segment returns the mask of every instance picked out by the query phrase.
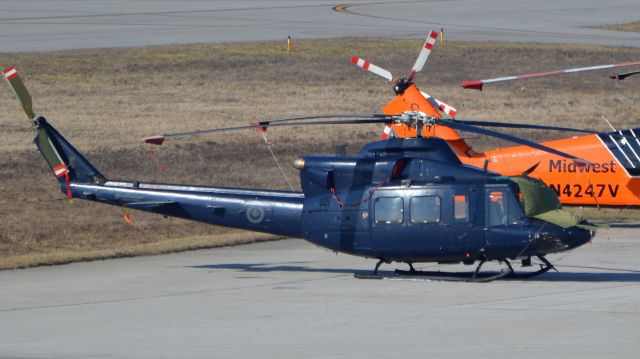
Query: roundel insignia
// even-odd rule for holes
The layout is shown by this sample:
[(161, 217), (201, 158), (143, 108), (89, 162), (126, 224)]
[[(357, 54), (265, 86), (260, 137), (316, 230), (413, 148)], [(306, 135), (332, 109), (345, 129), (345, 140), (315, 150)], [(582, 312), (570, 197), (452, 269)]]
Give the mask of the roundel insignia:
[(263, 209), (259, 207), (251, 207), (246, 211), (246, 216), (249, 221), (250, 222), (256, 224), (262, 222), (264, 218), (265, 214)]

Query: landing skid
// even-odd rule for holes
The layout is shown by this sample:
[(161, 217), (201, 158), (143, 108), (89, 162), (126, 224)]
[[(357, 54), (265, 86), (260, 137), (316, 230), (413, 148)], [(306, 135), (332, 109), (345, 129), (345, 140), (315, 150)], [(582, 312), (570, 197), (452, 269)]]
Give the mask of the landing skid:
[(375, 279), (398, 280), (440, 281), (471, 282), (477, 282), (479, 283), (488, 282), (505, 277), (512, 273), (505, 271), (490, 275), (473, 276), (473, 273), (459, 272), (420, 271), (413, 271), (396, 270), (394, 273), (389, 275), (385, 274), (354, 274), (354, 277), (360, 279)]
[[(558, 271), (544, 256), (537, 256), (544, 264), (540, 264), (540, 269), (536, 271), (532, 272), (522, 273), (516, 273), (512, 268), (509, 278), (518, 279), (522, 279), (531, 278), (542, 274), (547, 272), (552, 269)], [(510, 263), (509, 266), (510, 268)]]
[(540, 269), (534, 272), (524, 273), (516, 273), (508, 260), (501, 260), (506, 264), (506, 268), (497, 273), (481, 273), (480, 270), (485, 261), (481, 261), (474, 272), (452, 272), (430, 271), (424, 271), (414, 270), (411, 265), (411, 270), (407, 271), (403, 270), (397, 270), (392, 274), (378, 274), (379, 262), (372, 274), (363, 274), (355, 273), (354, 277), (360, 279), (375, 279), (398, 280), (444, 281), (461, 282), (469, 282), (484, 283), (493, 281), (499, 279), (522, 279), (531, 278), (545, 273), (554, 268), (552, 264), (542, 256), (537, 257), (543, 262)]

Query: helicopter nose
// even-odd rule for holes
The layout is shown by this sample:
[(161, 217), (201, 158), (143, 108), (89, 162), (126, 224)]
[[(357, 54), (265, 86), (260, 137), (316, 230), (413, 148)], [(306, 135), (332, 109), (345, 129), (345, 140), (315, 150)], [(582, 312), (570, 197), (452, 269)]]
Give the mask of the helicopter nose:
[(595, 233), (590, 230), (574, 226), (575, 227), (566, 228), (556, 227), (550, 228), (548, 226), (543, 230), (538, 232), (533, 235), (535, 246), (538, 251), (546, 253), (551, 253), (569, 250), (585, 244), (589, 242)]
[(561, 235), (561, 240), (565, 245), (567, 250), (575, 248), (590, 242), (594, 235), (595, 235), (595, 231), (579, 227), (570, 227), (572, 228), (565, 229), (563, 235)]

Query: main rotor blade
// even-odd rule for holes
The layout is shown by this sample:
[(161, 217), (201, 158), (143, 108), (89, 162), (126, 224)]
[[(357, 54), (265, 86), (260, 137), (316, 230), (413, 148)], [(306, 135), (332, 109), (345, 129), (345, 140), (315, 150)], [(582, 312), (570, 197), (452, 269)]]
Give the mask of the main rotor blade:
[(471, 89), (482, 90), (484, 84), (494, 83), (529, 78), (540, 77), (552, 75), (590, 71), (605, 70), (603, 69), (617, 68), (635, 65), (640, 65), (640, 61), (633, 61), (631, 62), (627, 62), (616, 64), (601, 65), (577, 68), (568, 69), (525, 74), (488, 79), (481, 80), (465, 81), (462, 82), (462, 87), (466, 89)]
[(370, 113), (366, 114), (327, 114), (304, 116), (286, 118), (267, 120), (263, 120), (256, 122), (259, 123), (265, 122), (272, 123), (284, 122), (293, 121), (302, 121), (314, 119), (342, 118), (388, 118), (388, 115), (376, 113)]
[(518, 123), (509, 123), (486, 121), (464, 120), (457, 119), (454, 121), (461, 123), (474, 126), (496, 127), (509, 128), (519, 128), (528, 129), (545, 130), (564, 131), (584, 133), (593, 134), (597, 132), (588, 130), (574, 128), (553, 126), (539, 125), (526, 124)]
[(633, 75), (640, 74), (640, 71), (632, 71), (630, 72), (622, 73), (614, 75), (611, 75), (610, 78), (619, 80), (623, 80), (628, 77)]
[(438, 36), (438, 33), (432, 30), (427, 37), (425, 42), (421, 50), (411, 71), (411, 74), (415, 75), (414, 74), (422, 70), (430, 54)]
[(32, 99), (28, 91), (24, 85), (20, 77), (18, 72), (15, 67), (9, 67), (2, 72), (6, 80), (8, 81), (14, 92), (20, 101), (25, 112), (27, 116), (31, 119), (35, 118), (35, 114), (32, 108)]
[(359, 67), (369, 71), (388, 80), (389, 81), (393, 82), (394, 78), (392, 74), (387, 70), (373, 64), (367, 61), (356, 56), (353, 56), (351, 60), (352, 63)]
[(311, 125), (336, 125), (363, 124), (388, 123), (393, 119), (387, 116), (381, 117), (377, 115), (369, 118), (364, 118), (340, 120), (299, 121), (295, 121), (280, 123), (272, 123), (276, 121), (267, 121), (259, 122), (249, 125), (236, 126), (232, 127), (210, 129), (204, 130), (176, 133), (170, 133), (142, 138), (142, 142), (150, 144), (161, 145), (168, 139), (176, 139), (203, 135), (213, 133), (228, 132), (249, 129), (255, 129), (260, 131), (264, 131), (268, 128), (273, 127), (304, 126)]
[(427, 100), (432, 99), (435, 101), (441, 111), (446, 113), (450, 116), (454, 118), (457, 113), (457, 109), (437, 99), (432, 97), (428, 94), (422, 91), (419, 92), (427, 99)]
[(450, 127), (454, 129), (476, 133), (495, 137), (543, 151), (573, 160), (580, 163), (585, 164), (589, 162), (569, 154), (552, 148), (535, 142), (511, 135), (487, 129), (470, 125), (453, 120), (444, 119), (440, 119), (435, 123)]

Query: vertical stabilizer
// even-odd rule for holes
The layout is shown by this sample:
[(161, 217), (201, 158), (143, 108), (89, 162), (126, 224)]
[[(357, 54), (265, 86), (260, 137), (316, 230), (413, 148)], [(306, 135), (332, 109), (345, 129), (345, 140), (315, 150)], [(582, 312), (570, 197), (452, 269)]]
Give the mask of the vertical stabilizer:
[(15, 67), (11, 67), (3, 71), (4, 76), (20, 101), (26, 115), (32, 122), (37, 132), (34, 142), (59, 181), (62, 189), (71, 199), (71, 182), (78, 183), (100, 183), (105, 181), (104, 177), (91, 164), (87, 159), (83, 156), (52, 126), (48, 123), (44, 117), (35, 115), (32, 105), (32, 98), (21, 79), (18, 72)]
[(81, 183), (100, 183), (105, 180), (104, 176), (77, 150), (52, 126), (48, 123), (44, 117), (39, 117), (34, 121), (37, 131), (37, 135), (34, 139), (34, 142), (56, 176), (61, 179), (68, 176), (71, 181)]

